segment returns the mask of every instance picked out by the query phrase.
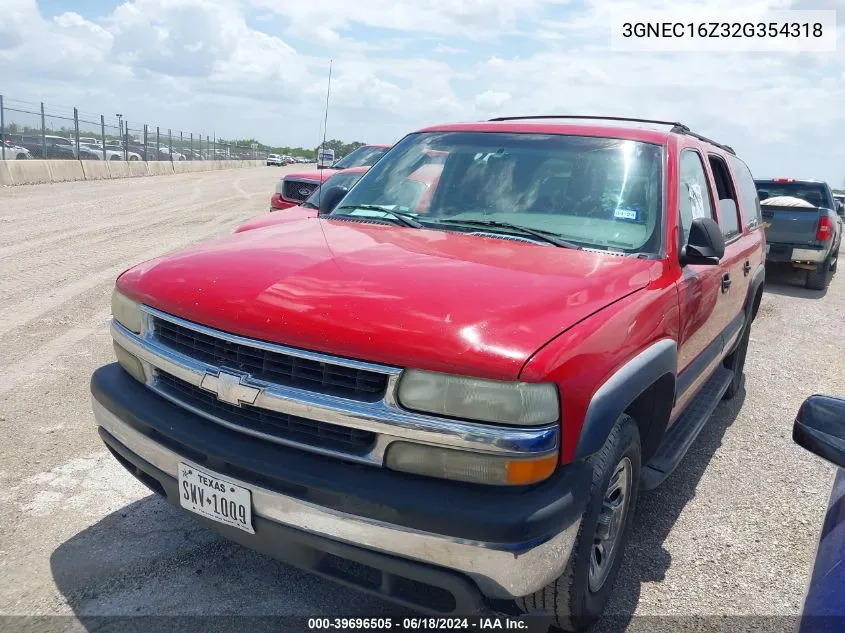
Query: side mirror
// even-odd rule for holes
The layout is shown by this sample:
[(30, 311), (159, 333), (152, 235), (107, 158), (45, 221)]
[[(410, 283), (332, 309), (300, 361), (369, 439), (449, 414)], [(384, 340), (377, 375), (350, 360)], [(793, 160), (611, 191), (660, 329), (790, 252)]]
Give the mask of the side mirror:
[(845, 203), (843, 203), (837, 200), (836, 205), (836, 210), (837, 214), (843, 217), (845, 217)]
[(845, 399), (841, 399), (823, 395), (813, 395), (806, 399), (801, 406), (795, 420), (793, 427), (793, 440), (799, 445), (813, 453), (838, 466), (845, 468)]
[(718, 224), (711, 218), (694, 218), (689, 233), (687, 244), (682, 250), (680, 256), (680, 262), (682, 266), (691, 264), (700, 265), (717, 265), (724, 254), (725, 248), (724, 238)]
[(349, 191), (348, 187), (337, 186), (333, 186), (324, 191), (317, 192), (319, 215), (326, 215), (332, 212)]

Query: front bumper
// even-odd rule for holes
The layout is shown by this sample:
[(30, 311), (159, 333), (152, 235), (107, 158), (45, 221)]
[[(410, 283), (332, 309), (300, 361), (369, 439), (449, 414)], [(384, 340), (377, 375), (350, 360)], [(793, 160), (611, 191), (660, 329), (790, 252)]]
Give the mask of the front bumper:
[[(178, 462), (185, 461), (206, 467), (252, 490), (255, 536), (195, 516), (205, 525), (238, 542), (288, 563), (345, 582), (321, 567), (327, 555), (366, 565), (382, 573), (376, 588), (345, 579), (347, 583), (421, 610), (433, 610), (408, 598), (407, 591), (398, 597), (390, 593), (395, 584), (383, 578), (397, 576), (437, 587), (453, 595), (455, 605), (446, 611), (474, 610), (487, 599), (509, 599), (530, 594), (558, 578), (568, 563), (589, 489), (590, 471), (584, 464), (563, 467), (547, 482), (525, 489), (504, 489), (442, 481), (371, 468), (264, 442), (207, 421), (159, 397), (113, 364), (97, 370), (91, 380), (94, 414), (102, 438), (126, 468), (173, 504), (179, 506), (176, 484)], [(295, 544), (306, 541), (305, 553)]]
[(271, 211), (276, 210), (282, 210), (294, 207), (296, 204), (286, 200), (278, 193), (274, 193), (271, 199), (270, 203)]

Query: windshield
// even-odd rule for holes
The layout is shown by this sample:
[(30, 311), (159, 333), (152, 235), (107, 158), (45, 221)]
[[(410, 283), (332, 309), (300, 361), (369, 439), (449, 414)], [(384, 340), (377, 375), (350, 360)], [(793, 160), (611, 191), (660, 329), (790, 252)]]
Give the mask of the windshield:
[[(579, 246), (625, 253), (660, 253), (663, 209), (663, 148), (657, 145), (618, 139), (557, 135), (477, 132), (430, 132), (410, 135), (398, 143), (385, 159), (372, 168), (348, 194), (335, 212), (373, 217), (373, 206), (414, 213), (426, 228), (458, 230), (462, 221), (507, 223), (555, 235)], [(436, 180), (427, 177), (427, 201), (422, 214), (412, 201), (416, 199), (414, 175), (439, 162)], [(508, 231), (500, 226), (491, 230)], [(478, 225), (466, 229), (479, 231)]]
[(347, 169), (352, 167), (365, 166), (371, 166), (386, 153), (387, 148), (367, 146), (362, 146), (355, 150), (336, 162), (332, 167), (336, 169)]
[(828, 200), (825, 188), (822, 184), (818, 183), (785, 182), (767, 181), (756, 181), (759, 197), (761, 202), (765, 201), (766, 199), (785, 196), (798, 198), (811, 204), (815, 207), (819, 207), (832, 208), (832, 201)]

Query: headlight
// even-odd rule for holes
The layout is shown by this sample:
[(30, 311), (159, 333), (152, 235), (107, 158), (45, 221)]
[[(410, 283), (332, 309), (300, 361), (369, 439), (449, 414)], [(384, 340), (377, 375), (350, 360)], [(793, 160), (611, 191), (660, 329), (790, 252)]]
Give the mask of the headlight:
[(499, 455), (472, 452), (406, 442), (396, 441), (389, 445), (385, 458), (386, 466), (394, 470), (457, 481), (494, 485), (529, 485), (545, 480), (553, 473), (559, 462), (558, 451), (531, 458), (516, 458)]
[(481, 379), (417, 370), (405, 370), (399, 383), (398, 396), (400, 404), (408, 409), (453, 417), (496, 423), (518, 425), (539, 425), (556, 422), (559, 418), (560, 409), (557, 388), (553, 383), (529, 383)]
[(137, 334), (141, 333), (143, 321), (143, 314), (138, 304), (120, 293), (116, 289), (113, 291), (111, 304), (112, 310), (112, 315), (115, 320), (129, 330)]

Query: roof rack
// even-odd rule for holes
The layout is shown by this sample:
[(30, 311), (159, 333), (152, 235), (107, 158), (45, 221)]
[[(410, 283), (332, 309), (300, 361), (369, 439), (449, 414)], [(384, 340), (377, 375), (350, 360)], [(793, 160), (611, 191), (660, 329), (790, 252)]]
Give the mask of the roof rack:
[(691, 131), (689, 127), (677, 121), (670, 121), (638, 118), (603, 116), (589, 115), (585, 116), (573, 115), (532, 115), (530, 116), (514, 116), (493, 118), (488, 120), (490, 122), (497, 122), (521, 120), (536, 119), (565, 119), (600, 120), (628, 122), (647, 123), (671, 126), (669, 131), (672, 133), (684, 134), (718, 147), (731, 154), (736, 155), (735, 151), (729, 146), (720, 143)]

